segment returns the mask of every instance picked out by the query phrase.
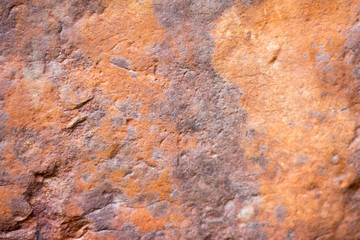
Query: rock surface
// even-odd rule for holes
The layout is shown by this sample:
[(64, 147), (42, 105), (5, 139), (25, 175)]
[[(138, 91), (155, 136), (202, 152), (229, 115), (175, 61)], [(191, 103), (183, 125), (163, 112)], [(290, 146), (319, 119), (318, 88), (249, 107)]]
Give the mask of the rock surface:
[(159, 240), (164, 239), (221, 239), (225, 240), (250, 239), (360, 239), (360, 2), (355, 0), (195, 0), (2, 0), (0, 4), (0, 239), (83, 239)]

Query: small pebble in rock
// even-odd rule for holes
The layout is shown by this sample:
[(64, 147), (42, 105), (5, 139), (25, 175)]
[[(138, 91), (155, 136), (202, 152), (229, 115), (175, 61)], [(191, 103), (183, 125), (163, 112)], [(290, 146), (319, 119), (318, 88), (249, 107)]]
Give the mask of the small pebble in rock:
[(339, 156), (338, 155), (334, 155), (331, 160), (332, 164), (338, 164), (339, 162)]

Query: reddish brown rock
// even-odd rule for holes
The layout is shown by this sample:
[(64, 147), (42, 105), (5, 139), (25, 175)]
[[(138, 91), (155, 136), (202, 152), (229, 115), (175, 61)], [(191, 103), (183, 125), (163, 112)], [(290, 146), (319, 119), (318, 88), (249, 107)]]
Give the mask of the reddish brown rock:
[(186, 239), (360, 239), (360, 140), (359, 136), (360, 2), (353, 0), (310, 1), (244, 0), (191, 1), (187, 0), (96, 0), (42, 1), (5, 0), (0, 3), (0, 239), (135, 239), (139, 240)]

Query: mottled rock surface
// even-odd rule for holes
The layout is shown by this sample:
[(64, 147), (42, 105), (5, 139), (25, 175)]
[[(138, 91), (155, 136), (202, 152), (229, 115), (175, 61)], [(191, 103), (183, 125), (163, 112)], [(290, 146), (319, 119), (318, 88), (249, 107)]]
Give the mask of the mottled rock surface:
[(0, 239), (19, 240), (69, 239), (174, 240), (302, 239), (360, 239), (360, 2), (355, 0), (125, 0), (1, 0), (0, 5)]

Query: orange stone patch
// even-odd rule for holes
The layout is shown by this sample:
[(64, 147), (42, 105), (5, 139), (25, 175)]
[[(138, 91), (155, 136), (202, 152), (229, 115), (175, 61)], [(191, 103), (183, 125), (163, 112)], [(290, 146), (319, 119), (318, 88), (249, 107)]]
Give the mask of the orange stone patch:
[[(353, 137), (356, 124), (355, 113), (351, 111), (353, 80), (350, 74), (352, 67), (343, 62), (342, 52), (346, 31), (355, 15), (355, 9), (359, 4), (355, 1), (283, 1), (271, 0), (246, 8), (236, 5), (223, 14), (217, 21), (216, 26), (212, 33), (215, 37), (216, 49), (213, 60), (213, 64), (218, 72), (228, 80), (237, 84), (244, 92), (239, 104), (245, 108), (249, 115), (248, 121), (249, 127), (255, 129), (255, 137), (240, 143), (244, 148), (248, 159), (260, 154), (259, 147), (264, 146), (263, 155), (269, 162), (261, 176), (261, 197), (264, 201), (259, 212), (259, 221), (269, 222), (265, 230), (273, 240), (285, 235), (292, 230), (301, 233), (301, 239), (311, 238), (320, 228), (331, 229), (343, 219), (343, 203), (341, 199), (342, 190), (349, 184), (352, 174), (351, 169), (346, 169), (347, 146)], [(282, 223), (276, 216), (276, 208), (279, 204), (287, 211)], [(340, 159), (337, 165), (330, 163), (333, 157)], [(330, 67), (338, 70), (324, 70)]]

